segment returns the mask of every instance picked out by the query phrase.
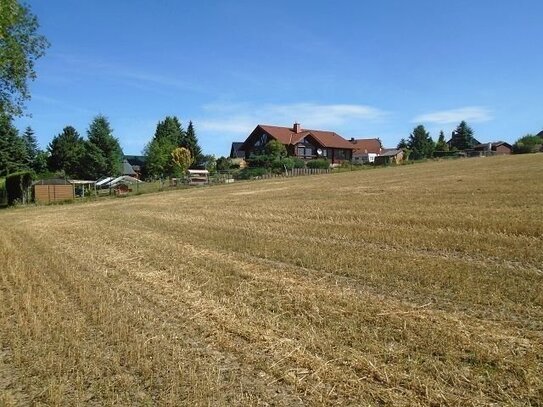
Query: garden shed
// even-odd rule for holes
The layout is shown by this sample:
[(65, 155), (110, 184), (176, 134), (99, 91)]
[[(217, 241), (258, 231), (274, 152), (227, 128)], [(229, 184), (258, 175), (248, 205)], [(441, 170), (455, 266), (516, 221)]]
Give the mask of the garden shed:
[(75, 192), (74, 185), (67, 180), (59, 178), (55, 178), (51, 179), (45, 179), (34, 182), (34, 200), (38, 203), (47, 203), (71, 200), (75, 199)]

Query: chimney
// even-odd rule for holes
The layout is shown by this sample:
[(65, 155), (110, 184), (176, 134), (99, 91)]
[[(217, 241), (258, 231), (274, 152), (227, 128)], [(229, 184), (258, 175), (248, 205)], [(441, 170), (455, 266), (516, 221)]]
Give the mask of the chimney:
[(296, 133), (300, 133), (301, 131), (301, 127), (300, 123), (294, 123), (293, 128), (294, 132)]
[(350, 142), (353, 143), (355, 143), (355, 140), (353, 136), (351, 139), (350, 137)]

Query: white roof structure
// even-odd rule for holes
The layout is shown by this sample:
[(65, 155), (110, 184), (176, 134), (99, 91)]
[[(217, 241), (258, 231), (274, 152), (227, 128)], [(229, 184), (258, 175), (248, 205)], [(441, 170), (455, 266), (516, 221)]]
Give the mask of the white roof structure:
[(113, 177), (108, 177), (104, 179), (97, 182), (96, 181), (96, 186), (101, 187), (114, 187), (120, 184), (127, 184), (140, 183), (144, 182), (134, 177), (124, 175), (115, 178)]
[(107, 183), (106, 185), (110, 187), (114, 187), (120, 184), (126, 184), (139, 183), (144, 182), (136, 178), (129, 176), (120, 176), (116, 178)]
[(113, 177), (107, 177), (103, 179), (96, 182), (96, 186), (101, 186), (106, 184), (112, 180), (113, 180)]
[(77, 185), (91, 185), (96, 183), (96, 181), (86, 180), (70, 180), (68, 181), (70, 184)]
[(207, 170), (198, 170), (191, 169), (187, 170), (190, 175), (208, 175), (209, 173), (209, 171)]

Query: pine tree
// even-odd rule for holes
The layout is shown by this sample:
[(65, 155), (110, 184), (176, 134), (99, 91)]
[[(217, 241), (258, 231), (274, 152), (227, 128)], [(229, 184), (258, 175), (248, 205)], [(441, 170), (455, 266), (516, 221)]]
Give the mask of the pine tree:
[(73, 177), (77, 177), (80, 173), (81, 161), (84, 151), (85, 145), (84, 141), (77, 131), (71, 126), (66, 126), (60, 134), (54, 137), (48, 146), (49, 155), (48, 160), (48, 166), (51, 171), (62, 171), (66, 176)]
[(438, 151), (448, 151), (449, 149), (449, 147), (445, 140), (445, 136), (443, 130), (441, 130), (439, 134), (438, 140), (436, 144), (435, 150)]
[(95, 167), (92, 172), (100, 176), (120, 175), (121, 170), (123, 153), (117, 138), (112, 135), (112, 130), (106, 117), (102, 115), (98, 115), (92, 121), (87, 132), (88, 142), (93, 144), (98, 150), (93, 149), (94, 152), (98, 152), (102, 155), (103, 159), (95, 160), (95, 165), (99, 165), (103, 163), (103, 167)]
[(462, 121), (452, 133), (451, 144), (451, 148), (454, 148), (458, 150), (464, 150), (472, 148), (476, 143), (474, 136), (473, 130), (469, 127), (465, 121)]
[(102, 177), (106, 174), (107, 162), (102, 152), (95, 144), (88, 141), (84, 141), (83, 149), (80, 161), (80, 165), (77, 177), (88, 180), (96, 180)]
[(28, 162), (28, 166), (32, 168), (34, 167), (34, 162), (39, 151), (37, 141), (32, 128), (29, 125), (25, 130), (22, 136), (27, 154)]
[(433, 153), (434, 149), (434, 143), (430, 135), (426, 130), (423, 125), (418, 125), (409, 136), (408, 144), (408, 148), (412, 151), (411, 154), (412, 158), (416, 160), (431, 157)]
[(6, 115), (0, 114), (0, 176), (4, 176), (8, 174), (27, 169), (29, 169), (28, 164), (28, 157), (24, 141), (19, 135), (17, 129), (13, 126), (11, 117)]
[(193, 158), (193, 162), (194, 166), (198, 166), (202, 164), (203, 154), (202, 156), (202, 151), (199, 145), (193, 123), (189, 120), (189, 124), (182, 140), (181, 141), (180, 146), (186, 148), (190, 151)]

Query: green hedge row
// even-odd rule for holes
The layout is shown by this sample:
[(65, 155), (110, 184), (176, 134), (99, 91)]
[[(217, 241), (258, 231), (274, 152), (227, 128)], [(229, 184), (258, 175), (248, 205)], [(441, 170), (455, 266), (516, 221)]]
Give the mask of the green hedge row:
[(22, 172), (14, 173), (7, 176), (5, 180), (5, 188), (7, 195), (7, 201), (8, 205), (12, 205), (18, 202), (22, 203), (26, 203), (30, 199), (29, 189), (32, 184), (33, 173), (29, 171), (24, 171)]

